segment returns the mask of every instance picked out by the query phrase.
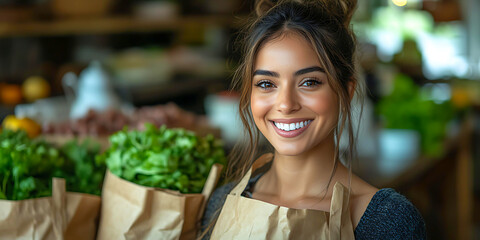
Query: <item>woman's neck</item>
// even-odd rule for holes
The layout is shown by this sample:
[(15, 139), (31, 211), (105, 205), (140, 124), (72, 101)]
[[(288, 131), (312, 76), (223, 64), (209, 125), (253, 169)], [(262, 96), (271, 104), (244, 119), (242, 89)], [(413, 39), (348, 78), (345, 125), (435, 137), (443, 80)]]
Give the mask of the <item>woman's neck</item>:
[[(335, 163), (335, 145), (333, 137), (327, 139), (317, 146), (309, 151), (297, 156), (288, 156), (282, 155), (276, 152), (272, 166), (262, 179), (263, 190), (267, 190), (267, 193), (274, 195), (283, 201), (293, 201), (297, 199), (316, 197), (322, 197), (330, 179)], [(333, 186), (331, 183), (326, 196), (329, 196)], [(338, 164), (339, 169), (343, 167), (343, 164)]]

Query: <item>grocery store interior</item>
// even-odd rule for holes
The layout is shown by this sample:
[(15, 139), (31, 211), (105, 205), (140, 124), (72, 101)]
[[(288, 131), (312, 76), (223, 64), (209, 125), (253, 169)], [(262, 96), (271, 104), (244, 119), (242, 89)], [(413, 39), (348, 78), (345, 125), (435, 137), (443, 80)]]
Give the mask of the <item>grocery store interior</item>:
[[(8, 0), (0, 0), (0, 119), (2, 130), (24, 128), (30, 137), (40, 138), (53, 144), (60, 144), (74, 138), (95, 140), (106, 150), (109, 146), (109, 136), (124, 128), (145, 130), (145, 123), (172, 128), (185, 128), (201, 136), (212, 134), (223, 142), (223, 148), (227, 154), (245, 134), (237, 113), (239, 94), (231, 89), (231, 80), (240, 58), (236, 41), (239, 31), (252, 12), (254, 0)], [(352, 23), (357, 39), (358, 76), (365, 84), (366, 92), (363, 104), (356, 102), (354, 116), (358, 121), (358, 157), (353, 164), (353, 172), (378, 188), (393, 188), (408, 198), (418, 209), (426, 221), (428, 239), (480, 239), (480, 13), (480, 0), (370, 0), (359, 1)], [(342, 139), (340, 149), (347, 149), (347, 143)]]

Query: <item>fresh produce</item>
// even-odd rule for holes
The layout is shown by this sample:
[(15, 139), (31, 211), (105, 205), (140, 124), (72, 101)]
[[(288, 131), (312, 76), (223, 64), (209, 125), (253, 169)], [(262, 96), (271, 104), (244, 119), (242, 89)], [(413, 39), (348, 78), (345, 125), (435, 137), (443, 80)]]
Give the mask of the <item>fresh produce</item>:
[(22, 93), (21, 88), (19, 85), (13, 84), (3, 84), (0, 88), (0, 102), (9, 105), (14, 105), (18, 104), (22, 102)]
[(61, 168), (66, 160), (57, 149), (43, 141), (37, 140), (31, 140), (24, 131), (13, 131), (5, 129), (0, 134), (0, 178), (1, 182), (0, 191), (0, 199), (16, 200), (20, 200), (47, 196), (51, 196), (51, 177), (61, 176)]
[(22, 92), (24, 97), (28, 102), (32, 102), (36, 100), (48, 97), (50, 94), (50, 86), (47, 80), (39, 76), (32, 76), (28, 78), (27, 78), (22, 85)]
[(189, 129), (194, 129), (200, 127), (206, 127), (208, 124), (206, 118), (183, 110), (173, 103), (164, 105), (146, 106), (137, 109), (131, 114), (127, 114), (121, 111), (109, 110), (102, 112), (98, 112), (90, 110), (85, 117), (62, 123), (53, 123), (45, 125), (43, 129), (44, 133), (52, 135), (66, 135), (83, 136), (87, 135), (94, 136), (102, 136), (109, 135), (121, 130), (127, 125), (129, 128), (142, 130), (146, 123), (151, 123), (158, 127), (165, 125), (169, 127), (179, 127)]
[(96, 158), (100, 151), (100, 144), (87, 140), (80, 142), (76, 140), (72, 140), (61, 146), (60, 150), (67, 160), (62, 168), (62, 176), (66, 179), (67, 187), (66, 185), (68, 191), (85, 193), (97, 195), (101, 195), (101, 189), (106, 168), (105, 162), (100, 158)]
[(9, 115), (3, 120), (2, 124), (3, 128), (13, 130), (21, 130), (19, 129), (26, 131), (29, 137), (33, 138), (37, 136), (41, 133), (41, 126), (34, 121), (34, 120), (27, 118), (18, 118), (14, 115)]
[(99, 147), (88, 142), (80, 143), (73, 141), (67, 143), (59, 149), (40, 139), (30, 139), (25, 131), (15, 131), (4, 129), (0, 134), (0, 199), (20, 200), (47, 196), (51, 196), (51, 187), (52, 177), (56, 177), (65, 178), (67, 183), (67, 191), (70, 191), (95, 194), (99, 195), (105, 169), (105, 164), (100, 161), (95, 161), (95, 155), (97, 155)]
[(169, 129), (165, 126), (158, 128), (151, 124), (145, 124), (145, 131), (129, 131), (126, 129), (116, 133), (110, 137), (110, 147), (104, 154), (99, 156), (99, 158), (104, 158), (108, 168), (112, 173), (128, 181), (142, 185), (151, 187), (164, 188), (180, 191), (182, 193), (197, 193), (201, 192), (212, 165), (216, 163), (224, 164), (226, 159), (221, 143), (211, 135), (202, 138), (189, 131), (182, 129)]

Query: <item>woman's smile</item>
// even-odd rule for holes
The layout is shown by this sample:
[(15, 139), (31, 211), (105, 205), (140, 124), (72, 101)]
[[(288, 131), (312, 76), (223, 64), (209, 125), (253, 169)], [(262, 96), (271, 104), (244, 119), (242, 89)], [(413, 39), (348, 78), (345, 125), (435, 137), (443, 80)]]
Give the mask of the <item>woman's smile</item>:
[(280, 136), (288, 138), (292, 138), (298, 136), (304, 132), (309, 126), (309, 125), (312, 121), (313, 120), (305, 119), (276, 119), (271, 121), (270, 121), (276, 131)]

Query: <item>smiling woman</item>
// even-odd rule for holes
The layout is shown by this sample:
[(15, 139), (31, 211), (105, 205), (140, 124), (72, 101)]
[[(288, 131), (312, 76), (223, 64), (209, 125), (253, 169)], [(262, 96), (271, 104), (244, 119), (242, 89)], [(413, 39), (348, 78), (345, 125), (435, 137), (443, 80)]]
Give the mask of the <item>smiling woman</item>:
[[(361, 96), (354, 70), (355, 39), (349, 25), (356, 4), (355, 0), (281, 0), (277, 2), (257, 1), (257, 15), (246, 29), (243, 50), (244, 58), (235, 75), (236, 85), (241, 93), (239, 112), (249, 138), (248, 148), (240, 151), (233, 151), (227, 172), (232, 182), (217, 189), (208, 204), (203, 222), (206, 227), (203, 238), (223, 239), (425, 239), (425, 227), (422, 218), (414, 206), (405, 198), (391, 189), (377, 189), (351, 173), (350, 163), (355, 157), (355, 144), (351, 119), (351, 103), (354, 93)], [(275, 149), (271, 157), (257, 159), (257, 142), (261, 132)], [(345, 129), (349, 136), (349, 151), (340, 154), (339, 147), (340, 136)]]
[(312, 150), (327, 138), (333, 141), (333, 133), (338, 121), (338, 103), (336, 95), (328, 83), (327, 77), (315, 52), (309, 43), (300, 36), (290, 33), (270, 41), (263, 46), (257, 56), (252, 84), (251, 99), (251, 111), (256, 125), (280, 155), (300, 156)]

